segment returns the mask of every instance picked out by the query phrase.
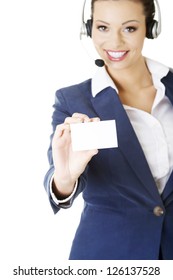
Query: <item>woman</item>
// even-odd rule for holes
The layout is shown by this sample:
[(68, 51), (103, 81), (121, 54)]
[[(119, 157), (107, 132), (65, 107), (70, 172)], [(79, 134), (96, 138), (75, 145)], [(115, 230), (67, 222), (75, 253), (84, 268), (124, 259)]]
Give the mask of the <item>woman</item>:
[[(149, 30), (148, 26), (154, 17), (154, 3), (150, 0), (92, 0), (92, 16), (91, 25), (92, 39), (95, 47), (105, 64), (92, 79), (57, 91), (52, 124), (54, 132), (49, 153), (50, 168), (45, 177), (45, 185), (51, 205), (55, 213), (62, 208), (68, 208), (80, 192), (82, 192), (85, 205), (77, 231), (71, 248), (70, 259), (86, 260), (93, 259), (137, 259), (173, 259), (173, 128), (172, 124), (173, 114), (173, 75), (166, 66), (143, 57), (142, 50), (145, 37)], [(70, 124), (84, 122), (102, 121), (116, 119), (118, 142), (118, 148), (74, 152), (71, 147)]]

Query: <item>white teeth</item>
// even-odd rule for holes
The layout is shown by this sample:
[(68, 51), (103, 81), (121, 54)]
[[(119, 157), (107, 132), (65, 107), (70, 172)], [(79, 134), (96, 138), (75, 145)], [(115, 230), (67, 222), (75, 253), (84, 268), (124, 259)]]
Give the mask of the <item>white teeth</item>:
[(127, 52), (115, 52), (109, 51), (108, 54), (112, 57), (116, 59), (116, 58), (120, 58)]

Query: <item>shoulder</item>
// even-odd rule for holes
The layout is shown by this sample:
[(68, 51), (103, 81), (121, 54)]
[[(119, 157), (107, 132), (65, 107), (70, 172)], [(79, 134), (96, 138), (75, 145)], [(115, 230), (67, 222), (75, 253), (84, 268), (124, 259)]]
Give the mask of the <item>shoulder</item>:
[(81, 111), (85, 112), (88, 110), (85, 107), (89, 108), (91, 105), (90, 106), (92, 96), (91, 87), (91, 78), (80, 83), (76, 84), (66, 87), (60, 89), (56, 91), (55, 98), (54, 108), (59, 111), (67, 111), (65, 112), (71, 115), (75, 112), (77, 112)]
[(91, 92), (91, 79), (87, 79), (89, 80), (86, 80), (80, 83), (65, 87), (62, 88), (57, 90), (56, 93), (56, 95), (61, 95), (66, 96), (70, 95), (74, 97), (76, 95), (81, 95), (82, 93)]

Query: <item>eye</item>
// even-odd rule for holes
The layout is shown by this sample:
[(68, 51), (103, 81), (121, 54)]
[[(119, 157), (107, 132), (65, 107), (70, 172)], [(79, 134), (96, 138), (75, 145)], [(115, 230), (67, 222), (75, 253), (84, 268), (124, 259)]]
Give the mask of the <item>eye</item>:
[(100, 31), (103, 32), (108, 30), (108, 28), (107, 27), (103, 25), (100, 25), (96, 28)]
[(136, 31), (137, 29), (138, 28), (133, 26), (129, 26), (125, 28), (124, 31), (124, 32), (128, 33), (132, 33)]

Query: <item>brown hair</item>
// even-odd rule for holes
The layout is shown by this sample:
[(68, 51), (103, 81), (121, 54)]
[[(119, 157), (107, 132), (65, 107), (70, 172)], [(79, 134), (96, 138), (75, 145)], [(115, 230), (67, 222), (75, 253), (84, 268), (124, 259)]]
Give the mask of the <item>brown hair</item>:
[[(153, 21), (155, 14), (155, 9), (154, 0), (129, 0), (127, 1), (139, 2), (143, 5), (144, 9), (144, 14), (146, 17), (146, 23), (149, 23)], [(94, 3), (97, 1), (111, 1), (109, 0), (92, 0), (91, 3), (91, 12), (93, 17), (94, 6)], [(114, 1), (121, 1), (119, 0), (111, 0)]]

